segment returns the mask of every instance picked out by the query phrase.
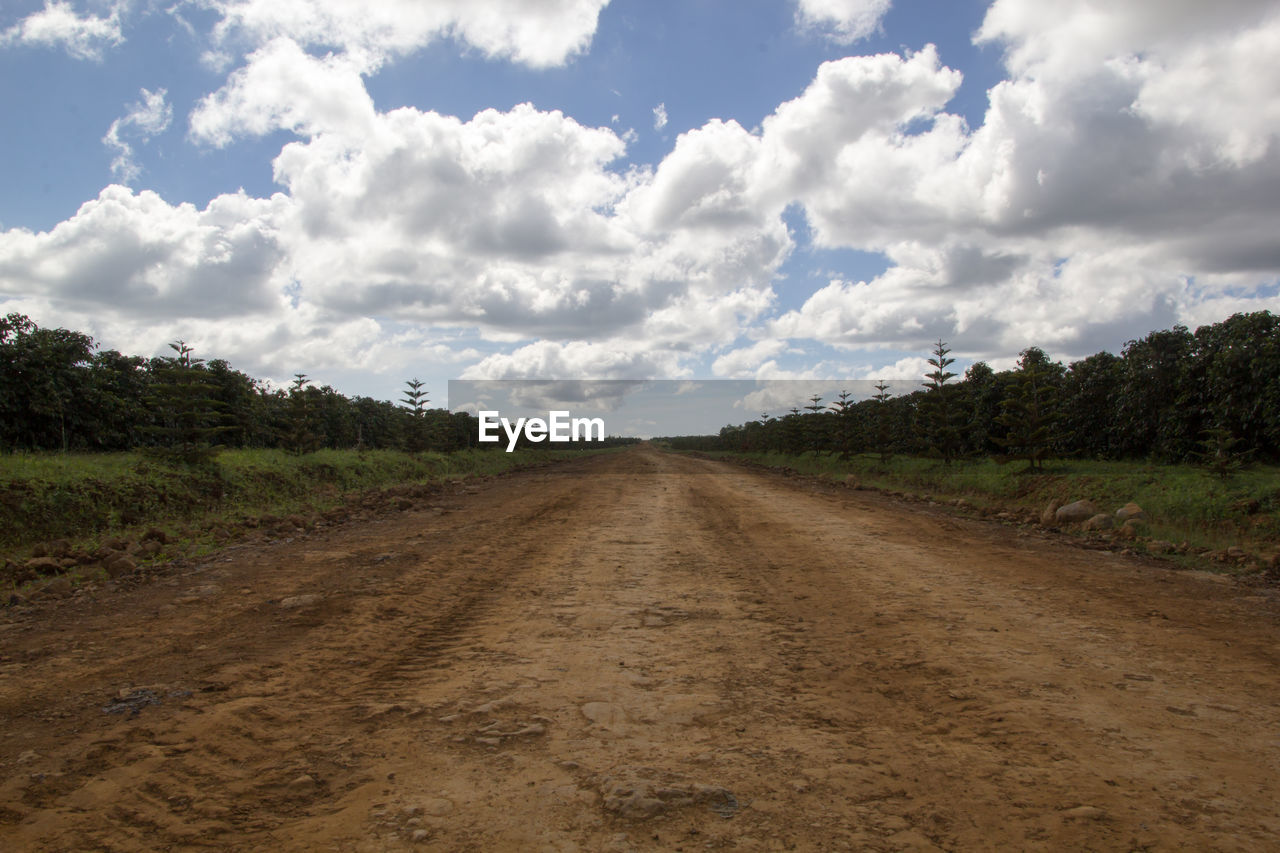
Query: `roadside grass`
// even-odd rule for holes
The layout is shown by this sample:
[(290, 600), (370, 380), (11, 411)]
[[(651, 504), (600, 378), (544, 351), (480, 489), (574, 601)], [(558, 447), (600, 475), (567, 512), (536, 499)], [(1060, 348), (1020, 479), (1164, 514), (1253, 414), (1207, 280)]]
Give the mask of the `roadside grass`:
[(274, 449), (224, 450), (209, 465), (193, 467), (172, 464), (141, 452), (98, 454), (19, 454), (0, 456), (0, 553), (21, 558), (39, 543), (65, 539), (80, 547), (94, 548), (105, 538), (132, 534), (154, 527), (182, 538), (184, 528), (264, 517), (319, 512), (338, 506), (356, 492), (490, 475), (601, 451), (525, 449), (510, 453), (489, 449), (451, 453), (410, 453), (388, 450), (345, 451), (327, 450), (300, 456)]
[(1196, 466), (1130, 461), (1057, 460), (1046, 464), (1044, 472), (1027, 473), (1023, 463), (999, 464), (989, 459), (960, 459), (947, 466), (937, 459), (897, 456), (883, 463), (875, 456), (857, 456), (845, 461), (830, 455), (712, 452), (708, 456), (746, 461), (840, 481), (852, 475), (862, 485), (886, 491), (898, 491), (929, 496), (943, 503), (962, 499), (981, 509), (1039, 515), (1052, 500), (1062, 504), (1089, 498), (1104, 512), (1112, 512), (1131, 501), (1140, 505), (1150, 517), (1142, 536), (1201, 549), (1219, 550), (1234, 546), (1253, 552), (1274, 552), (1280, 545), (1280, 467), (1255, 465), (1223, 480)]

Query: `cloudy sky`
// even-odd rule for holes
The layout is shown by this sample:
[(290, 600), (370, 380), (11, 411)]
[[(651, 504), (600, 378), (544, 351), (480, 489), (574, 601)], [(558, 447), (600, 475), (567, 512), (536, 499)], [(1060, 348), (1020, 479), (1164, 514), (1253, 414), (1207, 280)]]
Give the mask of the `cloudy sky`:
[(962, 366), (979, 358), (1006, 367), (1030, 344), (1068, 361), (1180, 322), (1192, 327), (1244, 311), (1280, 308), (1280, 4), (1265, 0), (538, 0), (5, 0), (0, 15), (0, 310), (91, 333), (104, 347), (151, 355), (178, 338), (255, 376), (283, 380), (299, 370), (346, 393), (394, 398), (406, 377), (420, 376), (441, 403), (447, 378), (753, 378), (919, 376), (931, 340), (949, 340)]

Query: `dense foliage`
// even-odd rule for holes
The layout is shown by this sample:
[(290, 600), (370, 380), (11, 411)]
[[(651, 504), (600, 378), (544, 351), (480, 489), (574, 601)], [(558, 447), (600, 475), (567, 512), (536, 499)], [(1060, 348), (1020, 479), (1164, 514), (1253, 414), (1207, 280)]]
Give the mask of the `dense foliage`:
[[(288, 389), (273, 388), (236, 370), (223, 360), (201, 360), (184, 341), (172, 343), (173, 356), (146, 359), (98, 349), (88, 335), (63, 329), (43, 329), (21, 314), (0, 317), (0, 450), (83, 450), (102, 451), (152, 448), (184, 462), (203, 463), (217, 447), (286, 449), (295, 453), (354, 448), (447, 452), (477, 446), (477, 420), (467, 413), (427, 408), (427, 395), (418, 379), (408, 381), (402, 405), (360, 396), (348, 398), (327, 385), (318, 387), (300, 373)], [(605, 446), (626, 441), (610, 438)]]
[(831, 407), (806, 406), (806, 410), (723, 428), (717, 436), (689, 436), (665, 439), (677, 448), (801, 454), (818, 443), (825, 452), (930, 455), (946, 460), (959, 456), (1020, 459), (1037, 468), (1048, 458), (1149, 459), (1176, 462), (1203, 462), (1210, 454), (1220, 467), (1242, 458), (1280, 462), (1280, 318), (1266, 311), (1239, 315), (1192, 332), (1180, 325), (1127, 343), (1120, 357), (1105, 351), (1064, 366), (1034, 346), (1024, 351), (1016, 369), (997, 372), (981, 361), (970, 366), (960, 382), (950, 382), (946, 345), (939, 341), (929, 362), (934, 369), (918, 392), (891, 398), (884, 392), (852, 404), (847, 395)]

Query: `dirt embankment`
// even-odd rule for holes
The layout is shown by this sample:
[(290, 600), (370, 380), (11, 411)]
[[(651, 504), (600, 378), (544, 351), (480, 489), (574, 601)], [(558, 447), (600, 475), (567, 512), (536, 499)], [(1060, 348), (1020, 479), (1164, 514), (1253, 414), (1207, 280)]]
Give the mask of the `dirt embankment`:
[(639, 449), (492, 481), (427, 507), (271, 545), (231, 548), (194, 569), (144, 585), (0, 614), (0, 849), (556, 850), (709, 849), (1269, 849), (1280, 846), (1280, 622), (1274, 593), (1053, 542), (856, 492), (820, 489), (769, 474)]

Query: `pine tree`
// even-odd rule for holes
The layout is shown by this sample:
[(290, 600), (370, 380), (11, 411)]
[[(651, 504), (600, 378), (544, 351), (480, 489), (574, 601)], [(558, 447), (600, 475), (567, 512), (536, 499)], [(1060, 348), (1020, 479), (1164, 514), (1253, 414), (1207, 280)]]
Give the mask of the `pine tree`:
[(930, 381), (922, 384), (928, 391), (922, 403), (926, 440), (931, 452), (941, 457), (947, 466), (957, 455), (960, 443), (959, 417), (961, 413), (952, 393), (954, 388), (946, 383), (957, 375), (947, 369), (956, 359), (946, 357), (951, 350), (939, 339), (928, 362), (934, 370), (924, 376)]
[(1245, 465), (1253, 449), (1240, 451), (1235, 448), (1243, 441), (1228, 429), (1218, 426), (1204, 431), (1205, 438), (1197, 443), (1202, 449), (1194, 454), (1197, 463), (1205, 468), (1207, 472), (1218, 477), (1224, 482), (1229, 480)]
[(308, 391), (306, 387), (311, 381), (302, 373), (297, 373), (289, 389), (288, 396), (288, 425), (284, 440), (285, 446), (294, 454), (301, 455), (316, 451), (320, 445), (320, 439), (312, 430), (313, 415), (308, 397)]
[(427, 392), (422, 390), (424, 384), (416, 378), (406, 381), (405, 397), (401, 401), (411, 418), (405, 433), (404, 446), (408, 452), (418, 452), (426, 449), (430, 446), (431, 432), (426, 417)]
[(890, 419), (891, 413), (889, 403), (891, 396), (888, 392), (888, 385), (881, 378), (874, 387), (878, 392), (871, 398), (875, 401), (874, 412), (874, 433), (875, 451), (879, 454), (881, 463), (886, 463), (891, 459), (893, 452), (892, 427)]
[(784, 448), (780, 431), (777, 426), (777, 419), (770, 416), (767, 411), (761, 413), (759, 424), (760, 444), (759, 451), (781, 453)]
[(405, 397), (401, 401), (415, 418), (421, 418), (425, 411), (425, 406), (428, 401), (428, 392), (421, 390), (424, 384), (416, 378), (406, 381)]
[(813, 451), (815, 455), (819, 455), (826, 444), (826, 423), (822, 416), (827, 408), (822, 405), (822, 396), (815, 394), (809, 398), (809, 405), (804, 407), (809, 416), (804, 417), (804, 431), (808, 449)]
[(805, 437), (801, 411), (798, 407), (793, 406), (780, 420), (782, 435), (783, 449), (788, 455), (799, 456), (805, 451)]
[(1053, 376), (1047, 355), (1037, 347), (1030, 347), (1022, 353), (1015, 379), (1001, 403), (1001, 413), (994, 421), (1006, 427), (1008, 434), (995, 440), (1007, 451), (1008, 458), (1027, 459), (1029, 471), (1041, 469), (1058, 438), (1058, 389), (1052, 381)]
[(215, 398), (216, 388), (201, 359), (193, 357), (193, 349), (181, 339), (168, 345), (178, 355), (157, 360), (151, 366), (152, 386), (147, 403), (157, 422), (143, 430), (156, 437), (161, 445), (157, 452), (189, 465), (201, 465), (210, 463), (221, 448), (213, 444), (214, 438), (232, 428), (222, 422), (225, 404)]
[(831, 405), (830, 409), (835, 415), (837, 420), (836, 435), (836, 448), (840, 453), (840, 460), (848, 460), (856, 448), (857, 441), (856, 408), (851, 395), (847, 390), (842, 390), (839, 394), (836, 402)]

